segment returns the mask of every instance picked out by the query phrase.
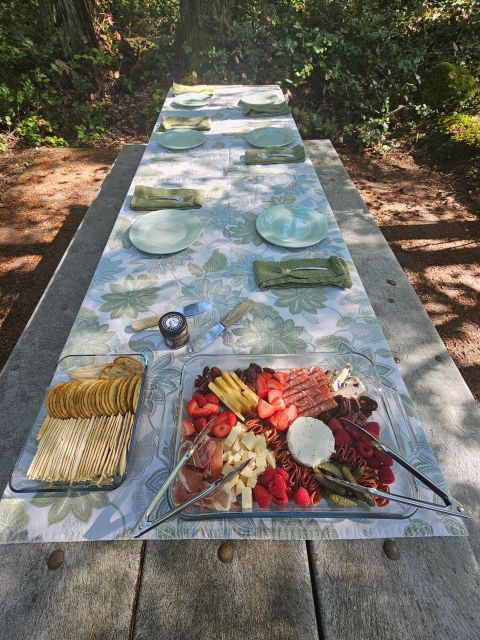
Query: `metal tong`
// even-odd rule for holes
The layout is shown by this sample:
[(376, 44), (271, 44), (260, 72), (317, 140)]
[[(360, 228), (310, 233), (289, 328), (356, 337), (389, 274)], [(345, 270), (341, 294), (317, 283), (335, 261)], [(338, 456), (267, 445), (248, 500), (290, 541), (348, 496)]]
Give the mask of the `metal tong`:
[(248, 464), (251, 460), (246, 460), (231, 471), (217, 480), (200, 492), (181, 504), (153, 519), (152, 516), (154, 511), (181, 469), (188, 460), (193, 456), (195, 452), (208, 435), (215, 420), (213, 417), (205, 426), (179, 460), (167, 478), (164, 483), (147, 508), (135, 527), (132, 534), (134, 538), (137, 538), (176, 515), (182, 512), (190, 506), (218, 490), (227, 482), (242, 471)]
[(385, 498), (389, 500), (425, 509), (444, 513), (463, 518), (472, 518), (471, 514), (464, 506), (435, 483), (410, 464), (397, 453), (385, 444), (380, 441), (367, 431), (353, 422), (345, 418), (340, 419), (358, 430), (363, 436), (370, 440), (377, 449), (386, 453), (432, 491), (436, 495), (440, 497), (444, 504), (433, 503), (396, 494), (384, 492), (374, 488), (366, 487), (337, 478), (327, 473), (323, 472), (325, 476), (329, 481), (363, 495), (368, 495)]

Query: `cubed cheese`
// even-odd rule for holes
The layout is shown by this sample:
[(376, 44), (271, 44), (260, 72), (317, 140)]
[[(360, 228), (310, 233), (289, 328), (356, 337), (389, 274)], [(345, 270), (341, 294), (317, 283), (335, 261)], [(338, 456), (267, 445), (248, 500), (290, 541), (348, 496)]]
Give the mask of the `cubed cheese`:
[(251, 450), (255, 447), (256, 441), (256, 436), (253, 432), (248, 432), (243, 436), (242, 441), (242, 445), (249, 450)]
[(231, 448), (238, 436), (240, 432), (238, 428), (234, 427), (230, 432), (228, 436), (225, 438), (224, 443), (224, 447), (228, 449)]
[(255, 449), (256, 451), (260, 451), (267, 448), (265, 437), (263, 434), (261, 434), (256, 436)]
[(233, 489), (238, 482), (239, 480), (239, 475), (237, 475), (235, 476), (227, 482), (226, 481), (225, 486), (229, 488), (229, 489)]
[(237, 496), (238, 495), (245, 489), (245, 485), (241, 478), (237, 481), (235, 488), (235, 492)]
[(246, 480), (251, 477), (252, 477), (254, 473), (253, 470), (250, 466), (251, 465), (247, 465), (241, 472), (241, 478), (245, 479)]
[(238, 452), (241, 450), (241, 446), (240, 439), (237, 438), (237, 439), (232, 446), (231, 449), (234, 452)]
[(257, 477), (255, 476), (253, 476), (247, 480), (246, 485), (248, 487), (253, 488), (256, 486), (257, 482)]
[(241, 493), (242, 509), (251, 509), (252, 507), (252, 489), (249, 487), (245, 487)]
[(276, 463), (274, 455), (275, 454), (271, 451), (269, 451), (266, 457), (266, 460), (269, 465), (274, 468), (276, 467)]
[(223, 465), (222, 472), (223, 475), (227, 475), (229, 472), (233, 470), (234, 466), (231, 465), (227, 463)]
[(267, 464), (266, 460), (266, 456), (262, 455), (257, 455), (255, 459), (255, 463), (257, 468), (261, 467), (264, 469), (265, 469)]
[(230, 454), (230, 452), (228, 451), (224, 451), (222, 459), (224, 463), (225, 462), (227, 461)]

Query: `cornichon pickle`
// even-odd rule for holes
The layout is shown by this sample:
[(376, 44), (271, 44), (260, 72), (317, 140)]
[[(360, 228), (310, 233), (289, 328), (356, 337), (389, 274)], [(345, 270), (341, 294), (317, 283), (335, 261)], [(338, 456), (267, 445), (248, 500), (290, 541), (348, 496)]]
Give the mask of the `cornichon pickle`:
[(365, 471), (365, 467), (364, 466), (360, 466), (356, 468), (355, 468), (352, 473), (355, 479), (358, 480), (363, 475)]
[(345, 480), (354, 484), (356, 484), (356, 479), (349, 468), (344, 465), (341, 467), (341, 471)]
[(347, 497), (347, 496), (340, 495), (336, 493), (328, 493), (327, 500), (337, 506), (342, 507), (355, 507), (358, 502), (356, 498), (351, 496)]
[(375, 501), (371, 495), (369, 494), (362, 494), (361, 499), (362, 499), (370, 506), (374, 506), (376, 505)]
[(325, 478), (321, 472), (317, 470), (315, 473), (315, 477), (319, 484), (324, 487), (328, 489), (341, 495), (345, 495), (346, 491), (342, 486), (338, 486), (327, 478)]
[(338, 467), (331, 463), (326, 462), (318, 464), (318, 468), (323, 472), (325, 472), (331, 475), (343, 480), (343, 476), (342, 473)]

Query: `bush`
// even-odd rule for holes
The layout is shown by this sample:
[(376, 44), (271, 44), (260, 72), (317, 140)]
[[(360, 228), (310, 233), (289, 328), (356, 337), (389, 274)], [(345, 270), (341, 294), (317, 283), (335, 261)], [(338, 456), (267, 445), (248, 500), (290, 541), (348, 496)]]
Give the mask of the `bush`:
[(473, 98), (477, 91), (476, 81), (472, 74), (464, 67), (447, 62), (442, 62), (433, 66), (425, 75), (422, 88), (422, 95), (427, 105), (432, 108), (451, 112), (461, 107), (463, 103)]
[(430, 138), (427, 145), (430, 152), (439, 160), (456, 162), (469, 159), (480, 156), (480, 115), (473, 115), (462, 113), (441, 119), (437, 130)]

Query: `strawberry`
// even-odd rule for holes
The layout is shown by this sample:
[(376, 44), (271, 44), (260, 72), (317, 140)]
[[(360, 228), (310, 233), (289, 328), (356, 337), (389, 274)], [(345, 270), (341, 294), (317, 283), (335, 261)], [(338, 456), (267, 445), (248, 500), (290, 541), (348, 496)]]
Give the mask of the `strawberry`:
[(287, 383), (288, 375), (286, 372), (282, 371), (276, 371), (274, 374), (274, 378), (284, 387)]
[[(220, 411), (220, 407), (219, 404), (210, 403), (206, 403), (203, 407), (199, 407), (198, 405), (191, 410), (192, 411), (189, 415), (196, 418), (201, 417), (207, 417), (218, 415)], [(188, 404), (187, 406), (187, 413), (188, 411)], [(194, 400), (192, 401), (196, 404)]]
[(195, 428), (197, 432), (199, 432), (205, 427), (207, 423), (207, 419), (203, 417), (201, 418), (195, 418), (194, 422), (193, 423)]
[(386, 484), (390, 484), (394, 482), (395, 480), (395, 476), (391, 468), (383, 466), (378, 472), (378, 476), (381, 483)]
[(257, 407), (259, 417), (263, 419), (271, 416), (275, 413), (276, 409), (271, 405), (263, 400), (264, 399), (259, 399)]
[(237, 419), (235, 415), (232, 411), (227, 410), (221, 413), (216, 417), (215, 424), (226, 424), (232, 427), (237, 423)]
[(267, 508), (271, 500), (271, 496), (267, 489), (262, 485), (257, 483), (257, 484), (253, 489), (253, 493), (256, 501), (261, 508)]
[(283, 410), (281, 411), (276, 411), (269, 419), (270, 422), (277, 430), (282, 431), (288, 429), (289, 423), (288, 415), (287, 414), (287, 410)]
[(289, 425), (298, 417), (298, 411), (296, 405), (292, 404), (286, 409), (285, 413), (286, 413)]
[(268, 389), (276, 389), (282, 391), (283, 389), (283, 387), (279, 381), (273, 378), (267, 382)]
[(183, 418), (182, 423), (182, 435), (186, 438), (188, 438), (192, 436), (195, 432), (195, 428), (191, 421), (185, 418)]
[(197, 405), (201, 408), (203, 408), (207, 402), (206, 397), (197, 392), (196, 391), (193, 395), (192, 399), (197, 402)]
[(260, 374), (257, 378), (256, 383), (256, 387), (257, 393), (260, 398), (263, 398), (267, 396), (268, 390), (267, 381), (263, 374)]
[(267, 382), (267, 383), (273, 378), (273, 374), (269, 371), (264, 371), (263, 370), (262, 375), (265, 379)]
[(367, 459), (367, 463), (370, 468), (376, 470), (380, 469), (382, 465), (375, 455), (373, 455)]
[(282, 392), (280, 390), (276, 389), (270, 389), (268, 392), (268, 402), (272, 404), (275, 399), (282, 396)]
[(219, 404), (219, 400), (217, 396), (213, 393), (209, 393), (205, 395), (204, 398), (206, 402), (215, 404)]
[(194, 411), (198, 409), (198, 405), (196, 401), (192, 399), (186, 403), (186, 410), (189, 417), (194, 417)]
[(284, 400), (282, 397), (278, 397), (273, 400), (272, 405), (275, 409), (276, 410), (281, 410), (286, 409), (286, 405)]
[(226, 438), (233, 428), (228, 424), (226, 422), (220, 423), (215, 422), (210, 432), (213, 437), (222, 438)]

